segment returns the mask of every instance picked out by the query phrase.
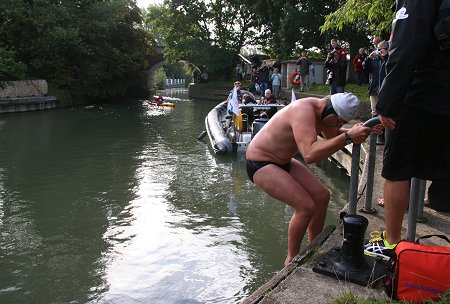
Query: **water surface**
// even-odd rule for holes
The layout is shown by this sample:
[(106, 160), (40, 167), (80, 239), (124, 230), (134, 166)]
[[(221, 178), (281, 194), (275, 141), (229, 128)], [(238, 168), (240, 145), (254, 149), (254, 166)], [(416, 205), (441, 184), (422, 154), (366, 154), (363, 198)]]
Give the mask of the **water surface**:
[[(140, 100), (95, 106), (1, 115), (0, 123), (0, 303), (237, 303), (257, 289), (282, 268), (287, 248), (287, 227), (292, 210), (256, 188), (246, 177), (244, 156), (215, 157), (206, 140), (197, 141), (197, 136), (204, 128), (204, 117), (215, 104), (210, 101), (188, 100), (186, 90), (175, 89), (162, 92), (168, 101), (177, 103), (175, 109), (164, 111), (150, 109)], [(347, 201), (349, 179), (345, 173), (327, 161), (311, 168), (333, 192), (326, 224), (337, 224), (339, 211)]]

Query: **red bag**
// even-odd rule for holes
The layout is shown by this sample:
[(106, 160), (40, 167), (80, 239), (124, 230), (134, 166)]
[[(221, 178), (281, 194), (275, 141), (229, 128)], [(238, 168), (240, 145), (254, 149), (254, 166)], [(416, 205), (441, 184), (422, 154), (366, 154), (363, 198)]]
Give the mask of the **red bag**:
[(446, 240), (450, 244), (450, 240), (445, 235), (427, 235), (416, 240), (416, 243), (404, 241), (398, 243), (395, 250), (396, 256), (396, 261), (386, 281), (386, 291), (390, 297), (397, 300), (413, 302), (421, 302), (425, 300), (437, 300), (450, 289), (450, 247), (419, 244), (420, 239), (436, 236)]

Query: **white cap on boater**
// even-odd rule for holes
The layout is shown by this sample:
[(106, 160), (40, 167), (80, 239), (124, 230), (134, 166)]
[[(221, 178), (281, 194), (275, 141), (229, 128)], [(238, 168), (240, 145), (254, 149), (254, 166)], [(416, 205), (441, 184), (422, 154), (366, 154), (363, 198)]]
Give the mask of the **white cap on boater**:
[(360, 102), (354, 94), (350, 93), (337, 93), (330, 96), (331, 103), (338, 116), (344, 120), (348, 122), (353, 119), (356, 115), (356, 111), (358, 107)]

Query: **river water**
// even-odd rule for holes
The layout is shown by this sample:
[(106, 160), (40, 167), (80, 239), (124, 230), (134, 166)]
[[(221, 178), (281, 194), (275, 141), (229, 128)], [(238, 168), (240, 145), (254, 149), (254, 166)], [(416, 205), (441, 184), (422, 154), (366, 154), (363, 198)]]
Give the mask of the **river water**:
[[(92, 106), (4, 115), (0, 116), (0, 303), (238, 303), (282, 269), (287, 247), (287, 226), (293, 210), (269, 197), (248, 181), (244, 167), (245, 159), (243, 155), (220, 157), (214, 156), (206, 137), (199, 142), (196, 137), (204, 128), (204, 118), (215, 102), (188, 99), (186, 90), (175, 89), (160, 92), (167, 100), (176, 103), (175, 109), (163, 111), (151, 110), (140, 100)], [(339, 211), (347, 203), (349, 176), (328, 161), (310, 167), (333, 192), (326, 224), (337, 224)]]

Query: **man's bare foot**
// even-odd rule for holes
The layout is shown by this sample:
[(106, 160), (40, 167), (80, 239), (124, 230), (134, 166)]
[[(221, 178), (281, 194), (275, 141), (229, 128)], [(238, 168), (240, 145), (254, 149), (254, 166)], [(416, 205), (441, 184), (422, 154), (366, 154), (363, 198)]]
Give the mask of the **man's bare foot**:
[(292, 262), (293, 258), (287, 257), (284, 264), (284, 267), (288, 266), (291, 262)]

